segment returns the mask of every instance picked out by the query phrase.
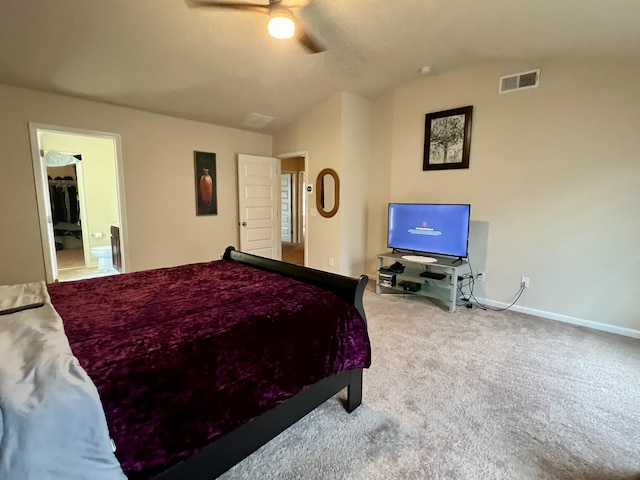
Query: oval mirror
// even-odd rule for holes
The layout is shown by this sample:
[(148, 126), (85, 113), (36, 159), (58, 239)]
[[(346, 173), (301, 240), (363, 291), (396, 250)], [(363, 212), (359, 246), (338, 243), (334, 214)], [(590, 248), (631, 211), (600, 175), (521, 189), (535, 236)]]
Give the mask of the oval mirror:
[(323, 169), (318, 175), (316, 183), (316, 207), (321, 216), (327, 218), (332, 217), (337, 213), (339, 206), (339, 179), (337, 173), (332, 169)]

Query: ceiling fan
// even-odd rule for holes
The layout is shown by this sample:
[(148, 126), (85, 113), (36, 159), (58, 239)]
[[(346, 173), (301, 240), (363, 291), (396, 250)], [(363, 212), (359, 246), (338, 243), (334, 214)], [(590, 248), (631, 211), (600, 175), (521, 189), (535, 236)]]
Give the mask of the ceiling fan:
[(319, 53), (324, 51), (325, 49), (319, 42), (309, 35), (299, 19), (294, 16), (291, 9), (299, 7), (287, 7), (282, 4), (282, 0), (269, 0), (268, 5), (236, 2), (228, 2), (213, 0), (186, 0), (188, 5), (192, 7), (204, 7), (221, 8), (239, 10), (262, 13), (269, 15), (268, 30), (270, 35), (276, 38), (285, 39), (291, 38), (295, 35), (298, 41), (311, 53)]

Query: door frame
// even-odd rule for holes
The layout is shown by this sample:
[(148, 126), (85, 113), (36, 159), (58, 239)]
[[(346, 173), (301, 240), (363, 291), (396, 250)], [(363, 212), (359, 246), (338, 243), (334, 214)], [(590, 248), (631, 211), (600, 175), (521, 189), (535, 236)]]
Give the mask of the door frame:
[(125, 247), (121, 250), (122, 260), (122, 272), (127, 272), (128, 254), (128, 232), (126, 216), (123, 167), (122, 157), (121, 138), (120, 134), (31, 122), (28, 122), (35, 185), (41, 237), (42, 250), (45, 269), (45, 277), (48, 284), (57, 280), (57, 263), (53, 231), (49, 221), (52, 216), (49, 195), (47, 173), (40, 154), (40, 145), (39, 132), (48, 132), (113, 139), (115, 147), (116, 186), (120, 221), (120, 230), (121, 242)]
[[(289, 202), (290, 207), (289, 214), (290, 219), (289, 222), (291, 242), (288, 243), (298, 243), (297, 220), (297, 210), (296, 206), (298, 193), (297, 190), (297, 173), (293, 171), (285, 171), (281, 170), (281, 175), (289, 175), (289, 191), (290, 195)], [(282, 218), (282, 211), (281, 213), (281, 220)], [(295, 193), (295, 199), (293, 198)]]
[[(308, 174), (309, 168), (309, 152), (305, 150), (306, 151), (297, 151), (279, 154), (274, 156), (281, 161), (282, 159), (304, 157), (304, 168), (303, 172), (306, 183), (307, 186), (311, 185)], [(308, 219), (309, 217), (309, 207), (310, 203), (307, 196), (303, 203), (305, 211), (301, 212), (304, 216), (305, 225), (304, 244), (304, 267), (309, 264), (308, 258), (309, 248), (308, 250), (310, 232)], [(302, 195), (309, 195), (308, 191), (301, 192)], [(301, 189), (303, 185), (299, 184), (297, 188)], [(310, 195), (314, 195), (312, 191)], [(315, 202), (313, 202), (314, 206)]]

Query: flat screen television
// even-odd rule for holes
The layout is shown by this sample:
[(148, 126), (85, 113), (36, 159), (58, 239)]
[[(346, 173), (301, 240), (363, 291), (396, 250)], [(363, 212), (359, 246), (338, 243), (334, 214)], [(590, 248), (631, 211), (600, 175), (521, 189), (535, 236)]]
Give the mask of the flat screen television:
[(468, 240), (470, 217), (470, 204), (416, 204), (390, 203), (388, 209), (388, 247), (394, 250), (403, 250), (413, 252), (442, 255), (466, 258), (468, 254)]

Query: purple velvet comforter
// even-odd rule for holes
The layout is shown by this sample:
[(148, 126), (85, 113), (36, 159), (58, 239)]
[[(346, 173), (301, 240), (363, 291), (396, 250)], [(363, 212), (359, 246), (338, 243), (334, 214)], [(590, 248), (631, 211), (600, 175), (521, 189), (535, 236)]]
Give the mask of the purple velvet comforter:
[(230, 261), (210, 262), (58, 284), (48, 286), (53, 305), (62, 317), (72, 350), (97, 387), (124, 472), (132, 479), (150, 478), (197, 452), (213, 440), (284, 401), (315, 382), (344, 370), (368, 367), (370, 363), (370, 348), (365, 322), (354, 308), (334, 295), (316, 287)]

